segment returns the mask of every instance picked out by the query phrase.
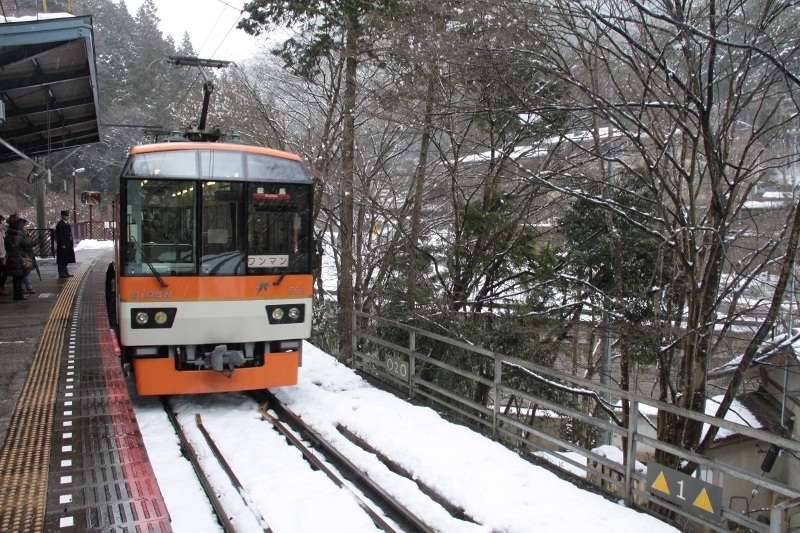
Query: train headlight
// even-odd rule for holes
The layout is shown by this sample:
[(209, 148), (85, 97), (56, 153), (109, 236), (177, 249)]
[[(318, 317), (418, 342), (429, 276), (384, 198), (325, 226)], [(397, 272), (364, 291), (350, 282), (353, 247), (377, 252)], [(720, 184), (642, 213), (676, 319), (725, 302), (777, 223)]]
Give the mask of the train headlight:
[(170, 307), (148, 308), (137, 307), (130, 310), (130, 327), (134, 329), (167, 329), (172, 327), (177, 313), (177, 308)]
[(305, 314), (304, 305), (300, 304), (286, 304), (282, 305), (266, 305), (266, 311), (269, 323), (275, 325), (279, 324), (283, 325), (298, 324), (303, 323)]

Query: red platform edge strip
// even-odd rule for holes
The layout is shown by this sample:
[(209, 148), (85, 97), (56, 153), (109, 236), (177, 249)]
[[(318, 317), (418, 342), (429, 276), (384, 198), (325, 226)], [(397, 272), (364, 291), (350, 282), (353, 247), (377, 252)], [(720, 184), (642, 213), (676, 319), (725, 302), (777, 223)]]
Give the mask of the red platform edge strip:
[(170, 517), (153, 469), (143, 445), (137, 437), (139, 431), (131, 403), (126, 382), (121, 371), (119, 343), (113, 330), (108, 327), (109, 322), (106, 306), (106, 299), (103, 291), (98, 291), (95, 305), (97, 333), (114, 436), (119, 454), (120, 463), (131, 500), (130, 504), (137, 519), (136, 530), (171, 533)]

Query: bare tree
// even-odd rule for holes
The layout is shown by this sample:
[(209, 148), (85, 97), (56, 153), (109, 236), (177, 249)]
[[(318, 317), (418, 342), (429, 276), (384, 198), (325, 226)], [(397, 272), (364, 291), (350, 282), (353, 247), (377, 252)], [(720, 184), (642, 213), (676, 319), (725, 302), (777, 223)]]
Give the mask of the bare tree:
[[(796, 206), (790, 206), (774, 234), (748, 224), (744, 206), (771, 172), (795, 161), (797, 155), (779, 150), (788, 129), (797, 126), (796, 80), (790, 69), (798, 59), (796, 9), (788, 2), (710, 2), (691, 3), (660, 1), (646, 4), (625, 0), (593, 3), (559, 2), (535, 9), (537, 24), (526, 27), (531, 40), (544, 44), (539, 50), (527, 50), (528, 59), (571, 87), (558, 103), (574, 117), (572, 131), (562, 132), (562, 140), (572, 146), (569, 187), (547, 175), (531, 173), (534, 180), (601, 207), (613, 216), (623, 218), (660, 241), (661, 256), (652, 272), (653, 286), (640, 296), (651, 299), (656, 307), (652, 325), (659, 333), (659, 399), (695, 411), (704, 411), (708, 367), (732, 335), (731, 320), (747, 311), (742, 297), (755, 278), (768, 274), (776, 261), (781, 274), (764, 322), (746, 346), (737, 378), (732, 381), (717, 414), (723, 416), (739, 387), (743, 373), (761, 347), (780, 310), (800, 229)], [(702, 442), (702, 424), (663, 412), (659, 419), (659, 440), (698, 452), (706, 448), (716, 432), (711, 430)], [(611, 191), (621, 183), (609, 178), (608, 167), (633, 178), (634, 189), (648, 192), (636, 207), (609, 201)], [(663, 453), (660, 462), (676, 466), (676, 458)], [(601, 162), (601, 172), (586, 163), (587, 159)], [(649, 206), (643, 221), (641, 205)], [(576, 135), (578, 129), (591, 135)]]

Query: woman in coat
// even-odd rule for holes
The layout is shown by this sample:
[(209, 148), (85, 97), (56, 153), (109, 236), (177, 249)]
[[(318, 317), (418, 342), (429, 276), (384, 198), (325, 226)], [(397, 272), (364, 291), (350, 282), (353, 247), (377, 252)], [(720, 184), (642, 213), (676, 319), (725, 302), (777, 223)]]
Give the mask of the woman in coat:
[(6, 238), (6, 273), (13, 278), (13, 300), (23, 300), (27, 299), (23, 292), (23, 278), (31, 271), (24, 266), (23, 257), (32, 259), (33, 247), (24, 230), (28, 220), (20, 219), (10, 225)]

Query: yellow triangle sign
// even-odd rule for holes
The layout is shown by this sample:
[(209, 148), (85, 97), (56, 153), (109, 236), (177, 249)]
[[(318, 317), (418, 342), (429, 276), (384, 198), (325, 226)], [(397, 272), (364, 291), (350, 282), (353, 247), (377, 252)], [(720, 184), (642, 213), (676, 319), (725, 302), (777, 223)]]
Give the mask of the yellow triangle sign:
[(656, 479), (653, 483), (652, 488), (668, 495), (671, 495), (663, 472), (660, 472)]
[(693, 505), (702, 509), (710, 513), (715, 513), (707, 493), (706, 489), (702, 489), (700, 493), (693, 503)]

